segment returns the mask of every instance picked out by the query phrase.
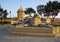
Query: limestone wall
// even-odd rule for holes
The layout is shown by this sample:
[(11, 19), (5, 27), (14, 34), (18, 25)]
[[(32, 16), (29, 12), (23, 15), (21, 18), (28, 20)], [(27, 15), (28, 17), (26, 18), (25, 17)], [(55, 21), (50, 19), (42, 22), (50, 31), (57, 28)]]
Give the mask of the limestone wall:
[(43, 27), (25, 27), (21, 28), (14, 28), (13, 32), (10, 33), (14, 34), (23, 35), (27, 35), (32, 36), (30, 35), (35, 36), (41, 36), (48, 37), (46, 36), (51, 37), (51, 36), (54, 37), (60, 37), (60, 27), (47, 28)]
[(55, 34), (55, 37), (60, 37), (60, 27), (54, 27), (53, 30), (53, 34)]

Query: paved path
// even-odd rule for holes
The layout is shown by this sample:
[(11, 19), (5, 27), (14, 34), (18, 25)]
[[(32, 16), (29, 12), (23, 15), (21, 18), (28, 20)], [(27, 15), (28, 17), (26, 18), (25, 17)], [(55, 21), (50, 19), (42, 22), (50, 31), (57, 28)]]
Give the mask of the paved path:
[(7, 27), (5, 26), (0, 26), (0, 42), (60, 42), (60, 38), (50, 38), (44, 37), (46, 38), (42, 37), (35, 37), (23, 36), (13, 36), (9, 34), (6, 30)]

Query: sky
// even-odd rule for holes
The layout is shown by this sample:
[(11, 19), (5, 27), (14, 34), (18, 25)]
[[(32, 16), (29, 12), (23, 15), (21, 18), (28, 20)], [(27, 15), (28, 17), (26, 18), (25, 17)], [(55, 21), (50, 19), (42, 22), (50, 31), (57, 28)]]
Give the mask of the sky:
[[(9, 14), (8, 13), (8, 17), (10, 17), (10, 15), (9, 11), (11, 11), (11, 17), (17, 17), (17, 11), (20, 7), (21, 5), (25, 11), (26, 7), (27, 8), (31, 7), (36, 10), (36, 8), (37, 6), (43, 4), (44, 5), (50, 0), (0, 0), (0, 4), (2, 8), (7, 10)], [(51, 0), (49, 1), (53, 1), (55, 0)], [(58, 18), (60, 15), (60, 13), (58, 17), (57, 15)], [(58, 0), (59, 1), (60, 3), (60, 0)]]

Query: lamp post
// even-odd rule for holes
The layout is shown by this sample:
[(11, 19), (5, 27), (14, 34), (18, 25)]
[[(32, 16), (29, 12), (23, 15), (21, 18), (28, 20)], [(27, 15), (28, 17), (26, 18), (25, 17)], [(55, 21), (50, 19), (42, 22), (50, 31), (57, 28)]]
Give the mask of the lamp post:
[(11, 18), (11, 10), (10, 12), (10, 20)]
[(10, 13), (10, 24), (11, 22), (11, 11), (9, 11)]

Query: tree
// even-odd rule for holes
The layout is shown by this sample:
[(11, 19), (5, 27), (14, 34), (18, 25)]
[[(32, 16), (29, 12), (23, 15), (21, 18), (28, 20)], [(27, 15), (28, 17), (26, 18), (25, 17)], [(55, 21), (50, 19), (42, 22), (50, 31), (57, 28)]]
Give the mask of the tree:
[(4, 10), (3, 15), (4, 13), (3, 18), (7, 18), (7, 13), (8, 15), (7, 10)]
[(46, 6), (45, 4), (45, 12), (44, 16), (47, 16), (47, 19), (52, 13), (53, 15), (52, 10), (52, 2), (50, 0), (47, 4)]
[(1, 18), (1, 14), (3, 13), (3, 7), (2, 9), (0, 5), (0, 16)]
[[(32, 8), (27, 8), (25, 11), (25, 13), (30, 15), (31, 17), (31, 13), (34, 13), (35, 16), (35, 10)], [(32, 25), (31, 18), (29, 18), (28, 21), (25, 22), (29, 22), (30, 27)]]
[(26, 8), (25, 12), (26, 14), (30, 14), (31, 17), (31, 13), (35, 13), (35, 10), (32, 8)]
[(59, 4), (60, 5), (58, 1), (52, 1), (54, 2), (49, 1), (47, 4), (46, 6), (45, 4), (45, 14), (46, 12), (45, 16), (52, 16), (53, 21), (58, 14), (60, 9), (59, 6), (60, 8)]
[(2, 23), (2, 15), (1, 15), (3, 12), (3, 7), (2, 9), (0, 5), (0, 18)]
[(7, 18), (7, 13), (8, 15), (7, 10), (4, 10), (0, 5), (0, 14), (1, 24), (2, 22), (2, 18)]
[(41, 16), (42, 19), (42, 15), (45, 11), (45, 5), (38, 5), (37, 7), (37, 11)]

